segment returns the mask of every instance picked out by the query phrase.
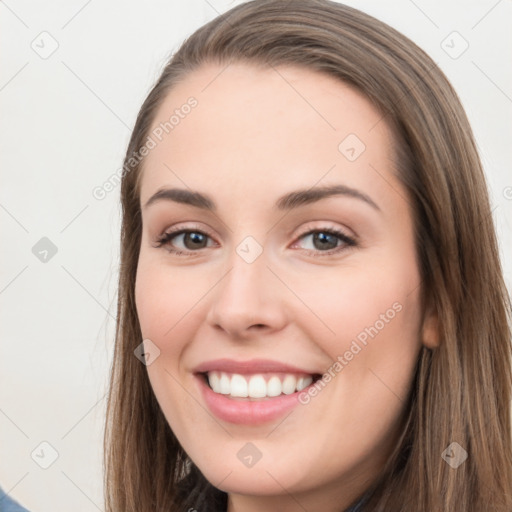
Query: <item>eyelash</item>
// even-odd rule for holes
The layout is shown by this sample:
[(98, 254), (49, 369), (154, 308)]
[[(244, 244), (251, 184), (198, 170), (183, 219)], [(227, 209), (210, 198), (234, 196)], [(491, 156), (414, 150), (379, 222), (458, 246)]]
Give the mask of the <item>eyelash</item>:
[[(355, 239), (348, 236), (341, 231), (334, 228), (316, 228), (308, 231), (300, 235), (297, 240), (300, 240), (305, 237), (317, 233), (322, 233), (337, 236), (343, 244), (333, 249), (325, 251), (306, 249), (305, 251), (316, 257), (320, 256), (321, 257), (331, 255), (339, 252), (345, 249), (357, 246), (357, 243)], [(200, 229), (189, 228), (183, 229), (178, 228), (175, 230), (167, 231), (158, 237), (156, 241), (155, 247), (160, 248), (166, 246), (168, 251), (177, 256), (185, 255), (194, 257), (199, 250), (193, 251), (185, 251), (172, 248), (170, 244), (171, 240), (181, 234), (196, 233), (212, 238), (209, 234)]]

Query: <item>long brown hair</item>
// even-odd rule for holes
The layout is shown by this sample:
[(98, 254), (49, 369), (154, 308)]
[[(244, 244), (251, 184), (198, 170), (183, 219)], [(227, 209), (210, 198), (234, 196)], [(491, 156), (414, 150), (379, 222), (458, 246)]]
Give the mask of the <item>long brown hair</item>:
[[(512, 511), (511, 366), (510, 301), (503, 280), (485, 179), (468, 120), (450, 83), (431, 59), (410, 40), (382, 22), (353, 8), (324, 0), (260, 0), (239, 5), (200, 28), (173, 55), (140, 110), (127, 151), (121, 188), (122, 224), (117, 326), (105, 435), (105, 499), (107, 512), (152, 512), (156, 510), (222, 510), (226, 505), (226, 494), (210, 485), (188, 458), (167, 423), (152, 391), (145, 368), (133, 354), (142, 337), (133, 295), (142, 229), (139, 193), (139, 179), (144, 161), (132, 158), (145, 143), (156, 112), (175, 83), (206, 62), (224, 66), (238, 62), (267, 66), (293, 65), (325, 73), (357, 88), (382, 112), (382, 121), (394, 129), (397, 158), (397, 174), (407, 190), (415, 218), (417, 255), (420, 266), (424, 309), (437, 314), (440, 345), (435, 349), (421, 348), (401, 437), (379, 480), (371, 487), (364, 511), (467, 512), (508, 512)], [(468, 454), (467, 460), (455, 469), (442, 456), (455, 441)]]

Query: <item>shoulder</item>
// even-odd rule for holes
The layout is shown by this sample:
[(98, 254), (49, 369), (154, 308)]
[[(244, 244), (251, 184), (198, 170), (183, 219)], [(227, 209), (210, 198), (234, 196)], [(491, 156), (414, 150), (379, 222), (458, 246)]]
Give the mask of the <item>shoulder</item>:
[(16, 502), (11, 498), (0, 488), (0, 512), (28, 512), (28, 510), (23, 507)]

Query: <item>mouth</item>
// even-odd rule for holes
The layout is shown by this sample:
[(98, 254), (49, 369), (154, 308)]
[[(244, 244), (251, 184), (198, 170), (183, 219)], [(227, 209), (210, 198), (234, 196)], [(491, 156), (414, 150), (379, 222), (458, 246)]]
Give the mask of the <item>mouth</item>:
[(289, 373), (281, 372), (246, 374), (242, 374), (219, 371), (211, 371), (207, 372), (200, 372), (197, 374), (209, 388), (214, 393), (234, 400), (255, 401), (269, 400), (280, 396), (296, 394), (314, 383), (321, 378), (321, 374)]
[(321, 374), (294, 373), (282, 372), (262, 372), (254, 374), (246, 373), (231, 373), (227, 371), (212, 370), (212, 371), (194, 373), (199, 390), (207, 409), (219, 419), (229, 423), (248, 426), (257, 426), (277, 420), (301, 404), (300, 395), (305, 392), (321, 378)]

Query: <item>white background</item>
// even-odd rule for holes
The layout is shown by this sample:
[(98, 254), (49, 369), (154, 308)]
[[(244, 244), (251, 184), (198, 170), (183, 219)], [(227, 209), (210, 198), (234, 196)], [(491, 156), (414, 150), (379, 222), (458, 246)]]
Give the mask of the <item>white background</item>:
[[(119, 232), (119, 186), (100, 202), (91, 193), (119, 169), (137, 112), (168, 57), (192, 31), (238, 2), (211, 0), (134, 2), (88, 0), (37, 2), (8, 0), (0, 3), (2, 64), (0, 71), (0, 142), (1, 168), (0, 211), (1, 241), (0, 290), (0, 486), (33, 512), (67, 510), (102, 511), (102, 435), (107, 379), (113, 344)], [(347, 1), (399, 29), (426, 50), (445, 72), (457, 90), (471, 120), (488, 178), (507, 282), (512, 283), (512, 139), (512, 37), (510, 27), (512, 4), (511, 0), (433, 1), (419, 0), (377, 1)], [(454, 60), (440, 44), (455, 30), (470, 44), (467, 50)], [(41, 237), (48, 237), (59, 251), (44, 264), (31, 251)], [(58, 42), (58, 49), (45, 60), (31, 46), (51, 48), (51, 37)], [(45, 440), (58, 452), (58, 459), (46, 470), (35, 462), (51, 462), (51, 448), (38, 446)], [(446, 43), (461, 49), (462, 40), (450, 37)]]

